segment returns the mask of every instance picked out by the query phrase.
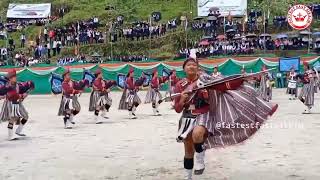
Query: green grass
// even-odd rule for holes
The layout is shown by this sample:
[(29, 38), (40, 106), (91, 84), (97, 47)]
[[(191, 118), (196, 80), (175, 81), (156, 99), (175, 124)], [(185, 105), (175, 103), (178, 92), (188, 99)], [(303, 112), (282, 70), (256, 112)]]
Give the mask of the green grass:
[[(15, 0), (14, 3), (26, 3), (51, 2), (53, 5), (53, 7), (60, 7), (63, 5), (70, 7), (71, 11), (64, 17), (63, 24), (76, 21), (90, 18), (93, 16), (101, 17), (99, 18), (104, 22), (108, 22), (112, 19), (114, 19), (119, 15), (124, 15), (126, 21), (130, 22), (136, 20), (147, 20), (151, 13), (155, 11), (159, 11), (163, 14), (162, 19), (165, 21), (169, 19), (174, 18), (183, 14), (188, 14), (190, 10), (190, 0)], [(9, 0), (0, 0), (0, 11), (2, 15), (5, 15), (6, 9), (9, 3)], [(105, 8), (108, 4), (116, 8), (116, 10), (106, 11)], [(196, 5), (195, 1), (191, 1), (192, 3), (192, 8), (195, 9)], [(58, 21), (53, 24), (58, 25), (62, 24), (62, 21)]]

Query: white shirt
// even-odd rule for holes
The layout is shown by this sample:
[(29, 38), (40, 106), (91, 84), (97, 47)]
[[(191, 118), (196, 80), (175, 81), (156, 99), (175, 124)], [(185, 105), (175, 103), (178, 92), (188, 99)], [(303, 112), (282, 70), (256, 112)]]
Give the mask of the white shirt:
[(2, 48), (1, 51), (1, 55), (7, 55), (7, 49), (6, 48)]
[(53, 45), (52, 48), (56, 48), (57, 46), (57, 41), (53, 41)]
[(214, 78), (221, 76), (221, 73), (219, 72), (215, 73), (214, 74), (213, 72), (212, 77), (216, 77)]

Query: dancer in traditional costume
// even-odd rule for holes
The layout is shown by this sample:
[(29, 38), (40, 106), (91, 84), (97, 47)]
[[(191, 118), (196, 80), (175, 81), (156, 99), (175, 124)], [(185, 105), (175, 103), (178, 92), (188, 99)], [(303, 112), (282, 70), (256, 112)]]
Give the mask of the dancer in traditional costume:
[(78, 82), (72, 81), (70, 76), (70, 72), (68, 69), (67, 71), (63, 73), (62, 92), (62, 97), (58, 113), (58, 116), (63, 116), (64, 128), (67, 129), (72, 129), (72, 124), (75, 124), (74, 119), (75, 116), (80, 112), (81, 108), (81, 106), (78, 100), (78, 97), (83, 91), (85, 87), (89, 86), (89, 84), (88, 80), (83, 80)]
[(311, 112), (311, 108), (313, 107), (314, 103), (314, 78), (313, 71), (310, 67), (307, 62), (304, 62), (304, 67), (305, 73), (304, 71), (303, 77), (299, 78), (301, 79), (303, 83), (303, 87), (299, 95), (299, 99), (306, 107), (305, 111), (302, 113), (306, 114), (310, 114)]
[(145, 103), (152, 103), (153, 113), (156, 117), (157, 116), (161, 115), (158, 108), (159, 106), (162, 102), (162, 96), (160, 92), (160, 88), (161, 84), (165, 83), (169, 78), (170, 77), (158, 77), (158, 73), (156, 68), (153, 72), (152, 76), (151, 83), (149, 91), (148, 91), (145, 99)]
[(89, 112), (94, 112), (96, 125), (97, 124), (103, 123), (100, 117), (99, 116), (99, 112), (101, 112), (100, 116), (103, 118), (107, 118), (106, 115), (106, 111), (108, 112), (112, 104), (112, 100), (109, 96), (110, 88), (117, 83), (114, 81), (107, 81), (103, 80), (102, 73), (102, 72), (99, 68), (95, 73), (96, 78), (95, 79), (92, 86), (93, 86), (93, 90), (90, 97), (89, 108)]
[(129, 118), (131, 119), (135, 119), (137, 118), (135, 113), (137, 108), (141, 103), (141, 101), (137, 93), (139, 90), (140, 86), (142, 86), (145, 79), (144, 74), (142, 74), (142, 77), (141, 77), (135, 81), (134, 78), (134, 70), (135, 69), (131, 68), (128, 73), (126, 79), (126, 83), (125, 87), (121, 100), (120, 99), (119, 109), (123, 109), (120, 107), (127, 107), (127, 109), (129, 112)]
[[(7, 91), (7, 87), (8, 81), (7, 77), (1, 77), (1, 79), (5, 79), (5, 82), (4, 83), (0, 85), (0, 100), (4, 99), (4, 101), (2, 107), (1, 112), (7, 112), (7, 108), (8, 100), (6, 99)], [(5, 120), (3, 118), (3, 117), (1, 117), (0, 122)], [(3, 113), (2, 115), (4, 115)]]
[(217, 77), (221, 76), (222, 75), (221, 72), (218, 71), (218, 66), (216, 66), (215, 65), (214, 70), (212, 74), (212, 76), (216, 78)]
[(314, 89), (314, 93), (318, 93), (319, 83), (319, 75), (317, 69), (314, 68), (313, 71), (313, 77), (314, 81), (313, 79)]
[(298, 89), (297, 82), (297, 75), (298, 75), (295, 71), (294, 67), (292, 67), (291, 70), (288, 75), (288, 87), (287, 91), (289, 95), (290, 95), (289, 100), (295, 100), (295, 98), (297, 98)]
[(11, 70), (10, 72), (9, 70), (7, 77), (9, 80), (9, 82), (2, 90), (6, 92), (6, 100), (4, 104), (0, 115), (0, 119), (4, 121), (8, 121), (8, 140), (13, 140), (17, 138), (13, 135), (13, 130), (14, 124), (17, 124), (18, 126), (15, 132), (16, 135), (21, 136), (26, 136), (26, 135), (22, 133), (22, 131), (29, 118), (28, 113), (25, 108), (23, 104), (23, 101), (27, 96), (30, 91), (34, 89), (34, 83), (31, 81), (24, 82), (20, 83), (17, 83), (16, 75), (16, 71), (15, 70)]
[[(179, 123), (178, 140), (183, 141), (185, 149), (184, 163), (184, 167), (186, 171), (186, 179), (191, 180), (193, 167), (196, 175), (202, 174), (205, 168), (204, 159), (204, 149), (228, 146), (240, 143), (244, 141), (253, 135), (267, 119), (270, 116), (275, 112), (278, 106), (264, 101), (259, 96), (253, 87), (243, 84), (243, 78), (228, 81), (228, 77), (220, 77), (216, 78), (204, 75), (198, 76), (198, 64), (196, 60), (192, 59), (188, 59), (183, 63), (183, 68), (186, 73), (186, 78), (177, 83), (174, 93), (181, 93), (180, 96), (175, 97), (175, 109), (177, 113), (183, 112)], [(220, 84), (212, 85), (219, 80)], [(205, 86), (203, 85), (213, 84), (210, 86)], [(194, 163), (194, 155), (196, 159)], [(197, 90), (194, 88), (200, 88)]]
[[(176, 70), (174, 69), (170, 72), (169, 81), (169, 89), (165, 96), (167, 97), (172, 95), (171, 94), (174, 92), (174, 88), (176, 84), (180, 79), (178, 78), (176, 74)], [(167, 99), (165, 101), (167, 102), (172, 101), (172, 107), (174, 106), (173, 101), (174, 103), (173, 99), (169, 98), (165, 98)]]
[[(271, 82), (269, 77), (268, 72), (264, 72), (266, 73), (262, 73), (260, 77), (260, 85), (258, 91), (258, 92), (262, 99), (268, 102), (272, 99), (272, 87)], [(266, 70), (267, 69), (265, 65), (262, 67), (262, 71)]]

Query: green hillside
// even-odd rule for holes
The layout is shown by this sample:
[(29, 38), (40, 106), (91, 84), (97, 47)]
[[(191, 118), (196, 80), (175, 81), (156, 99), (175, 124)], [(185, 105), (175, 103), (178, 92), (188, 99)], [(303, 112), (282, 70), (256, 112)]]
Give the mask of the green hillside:
[[(65, 6), (70, 8), (70, 12), (66, 14), (63, 20), (63, 23), (73, 22), (78, 20), (91, 18), (93, 16), (98, 16), (103, 22), (107, 22), (119, 15), (125, 16), (125, 20), (131, 22), (131, 21), (144, 19), (147, 20), (149, 15), (154, 11), (158, 11), (162, 12), (163, 21), (172, 18), (176, 17), (180, 14), (190, 12), (190, 3), (191, 1), (192, 8), (195, 9), (196, 1), (184, 0), (14, 0), (16, 1), (8, 0), (0, 0), (1, 15), (5, 15), (6, 9), (9, 3), (9, 2), (22, 3), (26, 3), (49, 2), (53, 4), (53, 7), (58, 7)], [(106, 6), (111, 6), (115, 8), (115, 10), (107, 11), (105, 9)], [(59, 21), (54, 24), (61, 24)]]
[[(95, 16), (99, 18), (102, 25), (114, 20), (117, 16), (122, 15), (125, 17), (125, 23), (129, 24), (137, 20), (143, 20), (147, 21), (151, 13), (157, 11), (162, 12), (162, 21), (165, 22), (173, 18), (178, 18), (182, 15), (187, 15), (189, 18), (197, 16), (197, 0), (0, 0), (0, 14), (4, 20), (9, 2), (12, 3), (44, 3), (49, 2), (53, 4), (53, 11), (63, 6), (71, 10), (63, 18), (53, 22), (52, 26), (58, 26), (79, 20), (85, 20)], [(174, 52), (185, 44), (184, 39), (185, 35), (182, 29), (173, 34), (169, 34), (160, 40), (152, 40), (152, 42), (147, 41), (135, 43), (134, 42), (126, 43), (122, 42), (115, 45), (115, 47), (119, 47), (121, 49), (114, 49), (115, 52), (123, 53), (123, 45), (126, 47), (140, 47), (138, 48), (129, 48), (127, 52), (131, 54), (140, 53), (151, 53), (158, 57), (159, 54), (168, 55), (174, 55)], [(252, 8), (264, 10), (267, 10), (268, 5), (272, 17), (275, 15), (286, 15), (289, 4), (293, 4), (296, 0), (248, 0), (249, 5), (249, 9)], [(39, 33), (42, 27), (36, 27), (32, 26), (25, 29), (28, 39), (34, 39)], [(93, 50), (98, 50), (104, 53), (111, 48), (106, 43), (103, 48), (95, 46), (90, 46), (82, 47), (83, 52), (90, 52)], [(19, 42), (19, 37), (20, 33), (11, 33), (10, 36), (14, 38), (17, 45)], [(199, 35), (193, 32), (189, 32), (188, 38), (192, 40), (196, 39)], [(315, 2), (314, 0), (303, 0), (298, 3), (306, 3)], [(71, 48), (66, 48), (63, 53), (68, 53), (73, 52)], [(114, 10), (104, 10), (108, 6), (114, 7)], [(151, 51), (146, 44), (152, 44)], [(4, 45), (5, 41), (0, 41), (0, 46)], [(153, 46), (155, 44), (162, 45), (158, 47)], [(132, 50), (133, 49), (138, 49), (138, 51)], [(314, 24), (319, 25), (319, 23), (315, 23)], [(103, 26), (101, 29), (105, 29)]]

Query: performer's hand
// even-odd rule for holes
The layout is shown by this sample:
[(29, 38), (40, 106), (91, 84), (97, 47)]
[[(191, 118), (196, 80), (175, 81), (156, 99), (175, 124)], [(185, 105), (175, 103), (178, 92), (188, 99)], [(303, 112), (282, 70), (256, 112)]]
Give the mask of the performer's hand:
[(185, 102), (189, 97), (189, 95), (188, 91), (184, 91), (181, 93), (180, 102)]
[(26, 98), (27, 96), (27, 94), (25, 93), (20, 95), (20, 99), (22, 99), (22, 100)]
[(209, 98), (208, 91), (205, 89), (199, 91), (202, 95), (204, 99), (208, 99)]
[(109, 89), (107, 89), (106, 92), (109, 93), (112, 91)]

